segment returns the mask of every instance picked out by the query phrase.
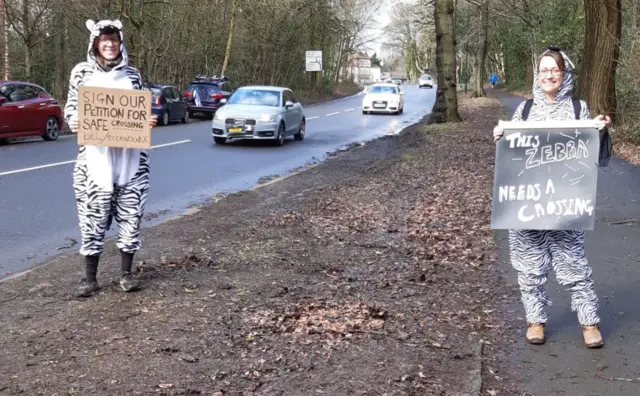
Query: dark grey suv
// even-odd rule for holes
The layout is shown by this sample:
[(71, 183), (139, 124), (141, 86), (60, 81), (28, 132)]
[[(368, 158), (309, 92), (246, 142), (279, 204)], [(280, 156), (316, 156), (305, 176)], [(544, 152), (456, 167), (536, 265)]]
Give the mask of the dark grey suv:
[(203, 114), (209, 116), (213, 116), (218, 108), (222, 106), (221, 100), (229, 98), (233, 92), (227, 77), (216, 77), (198, 76), (195, 80), (191, 81), (184, 94), (185, 101), (190, 116), (196, 114)]

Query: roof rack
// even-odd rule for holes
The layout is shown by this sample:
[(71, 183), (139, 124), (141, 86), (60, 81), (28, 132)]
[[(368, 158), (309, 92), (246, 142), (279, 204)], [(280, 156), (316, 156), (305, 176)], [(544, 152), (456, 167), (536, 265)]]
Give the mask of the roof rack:
[(196, 75), (194, 82), (195, 81), (204, 81), (211, 82), (230, 81), (228, 80), (230, 79), (225, 76), (215, 76), (217, 75), (212, 76), (200, 75)]

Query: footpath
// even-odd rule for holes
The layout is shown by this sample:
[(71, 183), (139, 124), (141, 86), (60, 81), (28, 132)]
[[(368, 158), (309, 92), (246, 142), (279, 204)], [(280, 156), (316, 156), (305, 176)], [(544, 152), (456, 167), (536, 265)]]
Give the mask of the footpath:
[[(571, 395), (579, 396), (598, 395), (635, 396), (640, 395), (640, 278), (640, 168), (618, 158), (613, 157), (608, 168), (601, 168), (598, 177), (598, 192), (596, 206), (596, 225), (594, 231), (588, 232), (586, 238), (586, 254), (592, 268), (596, 291), (600, 300), (601, 331), (606, 345), (601, 350), (589, 350), (584, 347), (581, 331), (575, 313), (571, 312), (569, 294), (557, 282), (552, 271), (547, 282), (549, 296), (554, 304), (548, 308), (547, 343), (539, 347), (523, 343), (526, 322), (518, 300), (510, 308), (518, 318), (518, 326), (513, 331), (519, 333), (512, 354), (514, 366), (525, 381), (521, 385), (528, 395)], [(509, 263), (507, 232), (499, 232), (497, 238), (501, 253), (500, 258), (507, 282), (517, 287), (517, 279)], [(505, 105), (505, 119), (510, 119), (523, 97), (496, 92), (491, 95), (498, 97)]]

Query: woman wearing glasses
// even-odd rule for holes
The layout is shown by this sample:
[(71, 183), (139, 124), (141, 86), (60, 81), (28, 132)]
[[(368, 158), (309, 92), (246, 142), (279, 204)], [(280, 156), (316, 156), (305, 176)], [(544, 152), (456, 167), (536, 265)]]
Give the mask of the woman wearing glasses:
[[(518, 281), (528, 324), (526, 336), (527, 343), (540, 344), (545, 343), (544, 328), (547, 318), (544, 308), (551, 303), (547, 296), (544, 288), (550, 268), (555, 271), (558, 282), (568, 290), (571, 296), (571, 310), (577, 313), (578, 322), (582, 326), (585, 346), (589, 348), (598, 348), (604, 345), (599, 329), (598, 302), (592, 278), (592, 271), (585, 256), (584, 245), (584, 230), (509, 230), (510, 257), (512, 265), (518, 274)], [(535, 72), (533, 88), (533, 104), (529, 110), (527, 120), (537, 121), (550, 120), (575, 120), (575, 111), (572, 97), (574, 81), (572, 63), (565, 53), (558, 48), (550, 46), (538, 59), (538, 66)], [(580, 100), (580, 119), (591, 119), (590, 112), (586, 102)], [(512, 116), (512, 121), (523, 121), (524, 101)], [(497, 125), (494, 129), (494, 137), (496, 141), (503, 136), (503, 128)], [(610, 123), (610, 118), (600, 115), (595, 120), (602, 121), (602, 128)]]
[[(97, 275), (98, 263), (104, 248), (105, 232), (109, 227), (112, 214), (118, 225), (118, 235), (117, 246), (121, 254), (121, 267), (120, 286), (126, 292), (137, 290), (139, 285), (131, 273), (134, 254), (140, 247), (140, 227), (148, 193), (149, 177), (149, 156), (147, 150), (86, 145), (80, 146), (73, 176), (73, 185), (76, 199), (81, 235), (80, 254), (85, 257), (86, 276), (79, 281), (74, 293), (77, 297), (89, 297), (98, 290)], [(71, 72), (68, 97), (65, 107), (65, 118), (73, 133), (78, 133), (78, 90), (81, 85), (125, 89), (142, 90), (141, 76), (138, 70), (130, 66), (124, 41), (123, 26), (119, 20), (86, 20), (86, 26), (90, 33), (86, 62), (78, 63)], [(149, 122), (150, 127), (156, 126), (157, 116), (151, 116)]]

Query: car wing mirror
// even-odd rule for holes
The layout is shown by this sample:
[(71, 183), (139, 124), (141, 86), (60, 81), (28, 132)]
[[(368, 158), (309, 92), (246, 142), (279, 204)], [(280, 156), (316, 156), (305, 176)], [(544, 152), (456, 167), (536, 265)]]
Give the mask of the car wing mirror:
[(285, 105), (285, 109), (286, 107), (287, 109), (293, 107), (294, 105), (294, 103), (290, 101), (286, 101)]
[(222, 98), (221, 100), (220, 98), (220, 102), (221, 104), (225, 104), (227, 103), (227, 99), (226, 98)]

